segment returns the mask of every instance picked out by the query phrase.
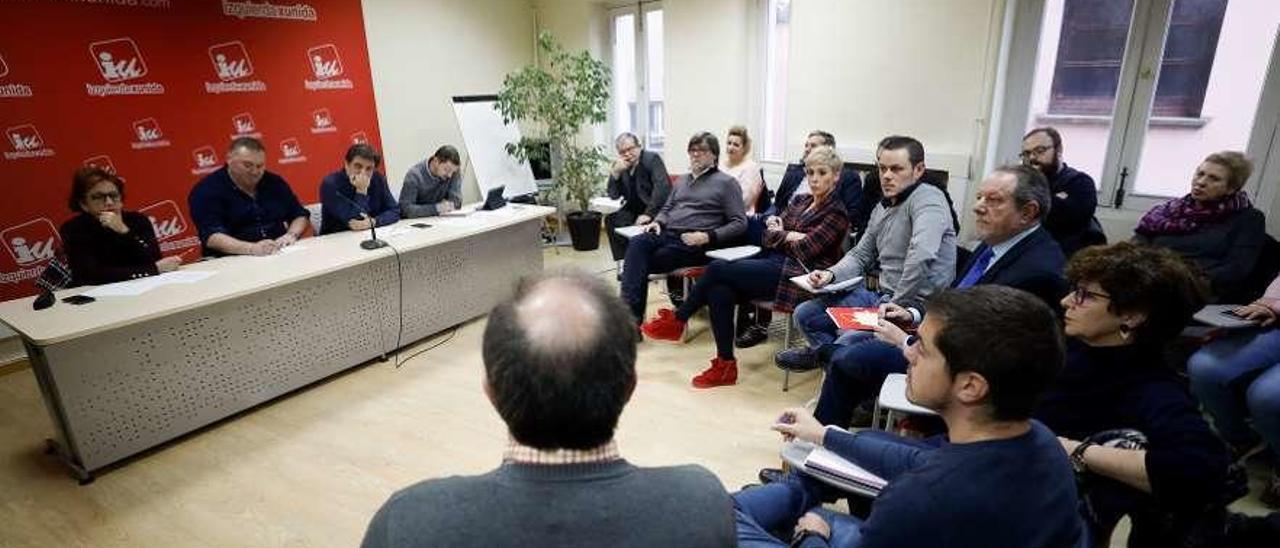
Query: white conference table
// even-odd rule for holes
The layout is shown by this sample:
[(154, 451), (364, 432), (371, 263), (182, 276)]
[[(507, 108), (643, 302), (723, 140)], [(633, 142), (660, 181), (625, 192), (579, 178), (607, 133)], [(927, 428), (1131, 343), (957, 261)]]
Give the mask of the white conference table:
[[(388, 247), (367, 251), (358, 246), (369, 234), (347, 232), (301, 240), (289, 252), (266, 257), (226, 257), (187, 265), (181, 270), (214, 274), (195, 283), (158, 286), (138, 296), (101, 297), (83, 306), (60, 302), (46, 310), (32, 311), (32, 297), (0, 303), (0, 320), (20, 334), (56, 431), (49, 444), (83, 484), (91, 481), (96, 470), (354, 366), (481, 315), (512, 293), (516, 279), (543, 269), (539, 235), (541, 219), (555, 210), (543, 206), (513, 205), (492, 212), (478, 212), (467, 217), (408, 219), (378, 230)], [(57, 292), (60, 299), (94, 289), (84, 287)]]

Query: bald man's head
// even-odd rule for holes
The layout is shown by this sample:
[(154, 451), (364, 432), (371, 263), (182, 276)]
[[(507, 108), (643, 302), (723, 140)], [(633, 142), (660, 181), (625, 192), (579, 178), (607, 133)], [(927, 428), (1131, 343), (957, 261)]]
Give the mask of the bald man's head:
[(637, 333), (628, 308), (600, 280), (582, 272), (564, 271), (527, 278), (519, 283), (514, 300), (497, 306), (490, 314), (484, 335), (483, 358), (492, 401), (518, 443), (545, 449), (565, 448), (584, 449), (598, 446), (611, 439), (620, 414), (634, 388)]

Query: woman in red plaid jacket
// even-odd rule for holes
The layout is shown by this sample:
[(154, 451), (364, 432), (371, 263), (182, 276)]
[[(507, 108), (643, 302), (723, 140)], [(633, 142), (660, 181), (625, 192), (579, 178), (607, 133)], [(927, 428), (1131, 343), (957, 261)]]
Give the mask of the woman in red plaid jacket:
[(811, 295), (790, 282), (789, 278), (804, 274), (809, 270), (826, 268), (837, 262), (842, 254), (842, 244), (850, 226), (844, 204), (833, 194), (844, 162), (832, 147), (814, 148), (805, 159), (805, 171), (812, 195), (797, 194), (783, 214), (765, 219), (764, 250), (754, 257), (733, 261), (716, 260), (711, 263), (678, 309), (660, 309), (657, 317), (641, 325), (642, 332), (654, 340), (682, 341), (687, 320), (702, 307), (707, 305), (717, 350), (709, 368), (693, 378), (692, 383), (697, 389), (736, 384), (737, 367), (734, 355), (734, 306), (756, 300), (773, 300), (775, 310), (788, 312)]

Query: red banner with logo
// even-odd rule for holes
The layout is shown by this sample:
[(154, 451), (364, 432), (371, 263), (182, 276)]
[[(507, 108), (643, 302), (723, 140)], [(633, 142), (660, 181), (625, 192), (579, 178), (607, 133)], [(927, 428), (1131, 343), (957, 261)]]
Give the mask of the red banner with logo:
[(303, 203), (317, 202), (319, 180), (341, 165), (343, 152), (354, 142), (380, 143), (360, 0), (241, 1), (233, 0), (30, 0), (0, 5), (0, 18), (8, 23), (0, 37), (0, 179), (8, 190), (0, 210), (0, 301), (35, 293), (34, 281), (61, 246), (57, 228), (74, 214), (67, 207), (72, 173), (81, 166), (96, 165), (121, 175), (126, 185), (125, 208), (149, 215), (165, 255), (199, 256), (199, 243), (187, 207), (187, 194), (196, 182), (222, 165), (229, 140), (241, 136), (259, 137), (267, 148), (268, 169), (285, 177)]

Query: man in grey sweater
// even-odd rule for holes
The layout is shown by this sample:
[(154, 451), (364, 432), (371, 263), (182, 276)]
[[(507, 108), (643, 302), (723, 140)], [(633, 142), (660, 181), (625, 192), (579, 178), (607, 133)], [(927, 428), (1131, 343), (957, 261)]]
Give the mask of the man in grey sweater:
[(736, 545), (732, 501), (715, 476), (699, 466), (638, 468), (620, 457), (613, 438), (618, 418), (634, 390), (637, 335), (629, 310), (597, 278), (585, 273), (563, 272), (522, 280), (513, 301), (497, 305), (490, 314), (483, 338), (484, 392), (509, 428), (509, 444), (501, 466), (485, 475), (467, 477), (455, 476), (424, 481), (393, 494), (372, 519), (363, 542), (363, 548), (499, 546), (612, 547), (712, 547)]
[(642, 226), (643, 232), (630, 240), (626, 252), (621, 280), (621, 295), (633, 312), (637, 327), (643, 320), (647, 299), (648, 277), (651, 273), (666, 272), (679, 268), (704, 264), (708, 261), (705, 251), (730, 245), (745, 234), (747, 223), (741, 188), (736, 179), (718, 169), (719, 144), (715, 136), (704, 131), (691, 137), (688, 147), (690, 171), (676, 182), (668, 199), (651, 222)]
[(399, 196), (399, 205), (402, 218), (414, 218), (440, 215), (461, 207), (460, 158), (458, 151), (451, 145), (443, 145), (429, 158), (411, 167), (406, 174)]
[(832, 342), (851, 344), (863, 338), (872, 338), (871, 332), (854, 331), (842, 335), (825, 310), (830, 307), (877, 307), (885, 302), (920, 309), (924, 299), (949, 286), (956, 274), (956, 236), (947, 199), (939, 188), (919, 182), (925, 171), (923, 146), (917, 139), (903, 136), (890, 136), (880, 142), (877, 152), (877, 165), (884, 198), (871, 214), (866, 233), (855, 247), (830, 269), (813, 271), (808, 279), (815, 289), (837, 282), (878, 273), (878, 285), (874, 291), (861, 282), (845, 292), (820, 296), (797, 307), (792, 317), (812, 346), (781, 351), (775, 359), (779, 367), (794, 371), (809, 370), (818, 366), (816, 347)]

